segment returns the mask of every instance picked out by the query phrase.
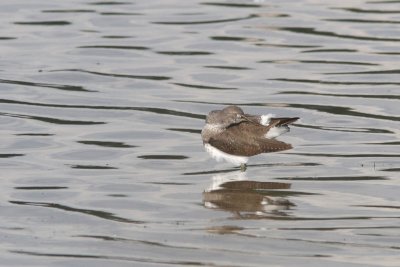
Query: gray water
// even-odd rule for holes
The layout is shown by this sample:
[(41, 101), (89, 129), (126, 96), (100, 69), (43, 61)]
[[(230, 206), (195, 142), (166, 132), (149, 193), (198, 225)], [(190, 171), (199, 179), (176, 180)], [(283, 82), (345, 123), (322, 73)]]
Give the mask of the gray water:
[[(14, 0), (0, 2), (0, 109), (1, 139), (0, 266), (400, 266), (399, 130), (400, 66), (400, 1), (249, 1), (176, 1), (172, 0), (71, 1)], [(214, 162), (203, 149), (200, 133), (207, 112), (230, 104), (240, 105), (247, 113), (302, 117), (281, 140), (294, 145), (292, 150), (255, 156), (244, 174), (228, 163)]]

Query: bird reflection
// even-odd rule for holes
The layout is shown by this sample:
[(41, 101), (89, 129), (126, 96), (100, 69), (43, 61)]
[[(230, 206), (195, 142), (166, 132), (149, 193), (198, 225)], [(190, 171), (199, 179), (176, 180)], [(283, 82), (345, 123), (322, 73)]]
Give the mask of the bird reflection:
[(252, 181), (248, 179), (245, 172), (238, 171), (233, 173), (219, 174), (213, 176), (211, 185), (203, 194), (203, 203), (206, 208), (219, 209), (231, 212), (238, 218), (244, 219), (263, 218), (273, 216), (289, 216), (288, 211), (295, 205), (285, 198), (285, 191), (280, 190), (291, 189), (291, 183), (273, 182), (266, 182)]

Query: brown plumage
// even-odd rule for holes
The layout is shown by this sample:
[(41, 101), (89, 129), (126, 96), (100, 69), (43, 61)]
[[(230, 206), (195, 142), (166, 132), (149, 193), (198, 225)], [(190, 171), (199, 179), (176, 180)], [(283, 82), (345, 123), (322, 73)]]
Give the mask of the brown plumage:
[[(277, 125), (283, 125), (288, 124), (276, 119), (267, 126), (252, 122), (243, 122), (230, 126), (220, 133), (210, 138), (208, 143), (212, 146), (228, 154), (242, 156), (253, 156), (261, 153), (276, 152), (291, 149), (292, 145), (273, 139), (264, 138), (264, 135), (273, 127)], [(292, 118), (285, 121), (291, 122), (298, 119)]]
[[(240, 164), (244, 170), (249, 157), (262, 153), (274, 152), (287, 150), (293, 147), (289, 144), (277, 140), (274, 138), (290, 130), (288, 125), (300, 119), (296, 117), (290, 118), (272, 118), (271, 115), (264, 115), (260, 116), (256, 115), (245, 114), (241, 108), (237, 106), (228, 106), (221, 110), (213, 110), (207, 115), (206, 122), (201, 134), (206, 150), (211, 156), (217, 160), (223, 159), (234, 164)], [(226, 154), (221, 154), (222, 151)]]

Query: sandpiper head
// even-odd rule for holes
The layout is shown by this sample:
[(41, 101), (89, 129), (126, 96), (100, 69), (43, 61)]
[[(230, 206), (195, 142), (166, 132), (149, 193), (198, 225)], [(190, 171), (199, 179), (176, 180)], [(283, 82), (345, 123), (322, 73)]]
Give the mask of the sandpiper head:
[(243, 115), (244, 114), (243, 110), (239, 107), (234, 105), (230, 105), (230, 106), (225, 107), (222, 111), (228, 114), (239, 114)]
[(236, 113), (231, 112), (233, 113), (224, 112), (224, 110), (214, 110), (209, 113), (206, 118), (206, 124), (210, 124), (223, 128), (229, 127), (230, 125), (237, 124), (246, 120), (244, 116), (242, 114)]

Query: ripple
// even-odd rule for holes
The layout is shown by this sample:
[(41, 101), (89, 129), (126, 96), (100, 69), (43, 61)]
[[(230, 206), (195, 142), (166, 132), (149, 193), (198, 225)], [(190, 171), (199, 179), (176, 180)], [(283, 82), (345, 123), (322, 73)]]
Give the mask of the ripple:
[(263, 6), (264, 5), (254, 4), (237, 3), (221, 2), (203, 2), (199, 4), (203, 5), (220, 6), (225, 7), (242, 8), (258, 8)]
[(117, 198), (123, 198), (128, 197), (128, 195), (122, 194), (109, 194), (106, 196)]
[(152, 80), (168, 80), (172, 78), (165, 76), (144, 75), (135, 75), (123, 74), (107, 73), (101, 72), (91, 71), (80, 69), (62, 69), (58, 70), (52, 70), (48, 72), (78, 72), (92, 74), (101, 76), (105, 76), (123, 78), (137, 79)]
[(80, 235), (77, 237), (83, 237), (87, 238), (98, 239), (106, 241), (116, 241), (129, 242), (142, 243), (142, 244), (151, 246), (168, 248), (172, 248), (197, 250), (199, 248), (190, 246), (184, 246), (170, 245), (166, 243), (150, 241), (146, 240), (132, 239), (121, 237), (111, 236), (91, 235)]
[(226, 169), (220, 170), (202, 171), (192, 172), (182, 173), (182, 175), (200, 175), (217, 174), (226, 173), (235, 172), (239, 170), (238, 166), (233, 168)]
[(356, 117), (361, 117), (378, 119), (396, 121), (400, 121), (400, 117), (391, 116), (387, 116), (374, 114), (366, 113), (355, 111), (351, 108), (347, 107), (336, 106), (320, 105), (298, 104), (290, 104), (291, 107), (298, 108), (314, 110), (325, 113), (337, 114), (342, 115), (346, 115)]
[(177, 56), (195, 56), (206, 55), (210, 55), (215, 54), (211, 52), (199, 51), (157, 51), (158, 54), (168, 55)]
[(265, 43), (257, 43), (256, 46), (263, 47), (275, 47), (292, 48), (318, 48), (322, 46), (314, 45), (308, 45), (290, 44), (283, 44)]
[(263, 41), (263, 39), (255, 38), (242, 37), (232, 36), (212, 36), (208, 38), (212, 39), (210, 40), (221, 41), (241, 41), (256, 42)]
[(9, 203), (19, 205), (35, 206), (40, 207), (51, 208), (70, 212), (79, 213), (96, 217), (103, 219), (120, 222), (126, 223), (130, 223), (139, 224), (144, 223), (143, 221), (135, 220), (128, 219), (116, 216), (112, 213), (98, 210), (85, 209), (75, 208), (68, 206), (55, 203), (41, 202), (18, 201), (9, 201)]
[[(195, 266), (220, 266), (210, 262), (205, 261), (183, 260), (165, 260), (153, 258), (138, 257), (130, 256), (115, 256), (100, 254), (102, 255), (90, 254), (84, 254), (60, 253), (38, 252), (22, 250), (9, 250), (9, 252), (17, 254), (33, 256), (46, 257), (66, 258), (75, 259), (73, 258), (80, 259), (103, 259), (108, 261), (112, 260), (113, 261), (123, 261), (143, 263), (147, 263), (169, 265)], [(230, 265), (234, 267), (236, 265)]]
[(358, 181), (379, 180), (387, 180), (389, 179), (384, 176), (315, 176), (311, 177), (289, 177), (285, 178), (283, 177), (279, 178), (275, 178), (275, 179), (280, 180), (288, 180), (309, 181)]
[(201, 133), (201, 129), (192, 129), (176, 128), (167, 128), (166, 130), (174, 131), (179, 132), (183, 132), (190, 133), (199, 134)]
[(268, 79), (270, 80), (300, 83), (316, 83), (320, 84), (337, 85), (370, 85), (374, 86), (379, 85), (400, 85), (400, 82), (359, 82), (333, 81), (320, 80), (304, 79), (298, 79), (280, 78), (277, 78), (273, 79)]
[(143, 159), (158, 160), (183, 160), (189, 158), (189, 157), (182, 155), (142, 155), (137, 157)]
[(104, 147), (122, 148), (131, 148), (136, 147), (138, 146), (128, 145), (122, 142), (101, 141), (93, 141), (87, 140), (83, 140), (81, 141), (77, 141), (77, 143), (81, 143), (82, 144), (99, 146)]
[(14, 134), (17, 136), (54, 136), (54, 134), (44, 133), (23, 133), (19, 134)]
[(356, 229), (396, 229), (400, 228), (400, 227), (396, 226), (353, 226), (349, 227), (315, 227), (305, 228), (307, 227), (301, 228), (297, 228), (293, 227), (289, 228), (279, 228), (280, 230), (301, 231), (333, 231), (337, 230)]
[(127, 12), (101, 12), (100, 15), (111, 16), (134, 16), (143, 15), (143, 13)]
[(115, 39), (124, 39), (133, 38), (133, 36), (117, 35), (106, 35), (102, 36), (102, 38)]
[(309, 64), (320, 64), (339, 65), (352, 65), (371, 66), (379, 66), (379, 64), (366, 62), (343, 61), (321, 60), (263, 60), (261, 61), (256, 62), (259, 63), (266, 63), (285, 64), (298, 64), (302, 63)]
[(267, 219), (281, 221), (350, 221), (354, 220), (361, 221), (377, 219), (400, 219), (400, 217), (396, 216), (341, 216), (333, 217), (335, 216), (329, 217), (297, 217), (281, 216), (283, 217), (275, 216), (255, 216), (251, 214), (244, 216), (240, 219)]
[(72, 120), (62, 119), (47, 117), (28, 115), (10, 113), (6, 113), (0, 112), (0, 116), (5, 116), (19, 118), (35, 120), (53, 124), (72, 125), (89, 125), (104, 124), (107, 122), (92, 121)]
[(313, 50), (307, 50), (301, 52), (303, 53), (354, 53), (359, 51), (355, 49), (311, 49)]
[(390, 70), (370, 71), (366, 71), (348, 72), (338, 72), (322, 73), (325, 75), (361, 75), (376, 74), (374, 75), (381, 74), (400, 74), (400, 69), (392, 69)]
[(374, 20), (356, 19), (324, 19), (324, 21), (340, 22), (351, 23), (363, 23), (384, 24), (400, 24), (400, 21), (382, 20)]
[(368, 133), (375, 134), (380, 133), (387, 134), (391, 134), (395, 133), (389, 130), (372, 128), (362, 128), (342, 127), (330, 127), (324, 126), (312, 125), (296, 124), (296, 126), (302, 128), (313, 129), (329, 131), (347, 132), (356, 133)]
[(381, 169), (380, 171), (395, 172), (400, 172), (400, 168), (389, 168), (385, 169)]
[(94, 5), (128, 5), (133, 4), (129, 2), (125, 2), (111, 1), (100, 1), (98, 2), (92, 2), (87, 4)]
[(97, 11), (90, 9), (55, 9), (53, 10), (44, 10), (41, 12), (46, 13), (93, 13)]
[(372, 4), (393, 4), (400, 3), (400, 1), (398, 0), (382, 0), (377, 1), (368, 1), (365, 3)]
[(203, 66), (206, 68), (222, 69), (231, 70), (253, 70), (250, 68), (244, 67), (228, 66)]
[(163, 185), (171, 185), (175, 186), (188, 185), (193, 185), (193, 183), (176, 182), (175, 182), (144, 182), (147, 184)]
[(72, 24), (71, 22), (65, 21), (28, 21), (24, 22), (14, 22), (14, 24), (19, 25), (24, 25), (41, 26), (63, 26)]
[(312, 35), (319, 36), (323, 36), (339, 38), (350, 39), (360, 40), (373, 41), (378, 41), (395, 42), (399, 42), (400, 40), (399, 38), (385, 38), (381, 37), (363, 36), (348, 35), (335, 33), (336, 32), (324, 31), (319, 31), (314, 28), (308, 27), (280, 27), (282, 28), (278, 28), (278, 30), (291, 32), (296, 33)]
[[(271, 167), (282, 166), (286, 167), (305, 166), (319, 166), (322, 164), (310, 162), (293, 162), (291, 163), (273, 163), (253, 164), (249, 164), (246, 166), (253, 167)], [(191, 172), (184, 173), (181, 175), (194, 175), (217, 174), (235, 172), (239, 169), (241, 169), (239, 167), (235, 167), (233, 168), (218, 170), (205, 171)]]
[(390, 141), (388, 142), (378, 142), (370, 143), (366, 143), (364, 144), (373, 145), (389, 145), (391, 146), (396, 145), (400, 145), (400, 141), (394, 141), (390, 142)]
[(8, 84), (12, 84), (26, 86), (39, 87), (56, 89), (69, 91), (88, 92), (98, 92), (93, 90), (88, 90), (81, 86), (69, 85), (64, 85), (47, 83), (27, 82), (28, 81), (12, 80), (0, 79), (0, 83)]
[(0, 36), (0, 40), (14, 40), (18, 38), (16, 37), (8, 37)]
[(187, 112), (178, 111), (167, 109), (161, 108), (141, 107), (134, 107), (130, 109), (141, 111), (149, 112), (159, 114), (169, 115), (185, 117), (199, 119), (203, 120), (205, 119), (205, 115), (196, 114)]
[(221, 87), (211, 86), (199, 85), (183, 83), (172, 83), (172, 84), (180, 86), (189, 88), (202, 89), (220, 90), (236, 90), (239, 88), (229, 87)]
[(93, 165), (84, 165), (78, 164), (80, 165), (71, 165), (69, 166), (73, 169), (83, 169), (100, 170), (117, 169), (118, 169), (118, 168), (110, 166)]
[(253, 14), (245, 17), (236, 18), (224, 19), (214, 20), (194, 21), (167, 21), (155, 22), (151, 22), (154, 24), (173, 25), (187, 25), (206, 24), (211, 24), (222, 23), (238, 21), (251, 19), (259, 16)]
[(15, 154), (0, 154), (0, 158), (11, 158), (16, 157), (25, 156), (25, 154), (17, 154), (13, 153)]
[(363, 98), (382, 99), (400, 99), (400, 95), (392, 95), (364, 94), (342, 94), (318, 93), (314, 92), (298, 91), (281, 91), (283, 92), (279, 92), (276, 94), (299, 95), (306, 95), (325, 96), (341, 97), (358, 98)]
[(149, 48), (148, 47), (140, 46), (132, 46), (114, 45), (86, 45), (84, 46), (79, 46), (76, 48), (82, 48), (99, 49), (114, 49), (131, 50), (149, 50)]
[(383, 55), (400, 55), (400, 52), (377, 52), (374, 54)]
[(257, 219), (260, 220), (264, 220), (269, 219), (267, 220), (286, 221), (347, 221), (356, 220), (360, 221), (378, 219), (400, 219), (400, 217), (398, 216), (354, 216), (332, 217), (304, 217), (276, 216), (261, 216), (254, 214), (245, 214), (240, 217), (240, 219), (253, 220)]
[(379, 154), (375, 153), (371, 154), (367, 153), (363, 154), (345, 154), (327, 153), (285, 153), (288, 154), (305, 156), (310, 157), (308, 156), (317, 157), (330, 157), (337, 158), (335, 157), (342, 158), (399, 158), (400, 154)]
[(364, 13), (381, 14), (399, 14), (400, 12), (400, 10), (386, 10), (370, 9), (352, 8), (332, 8), (330, 9), (342, 10), (355, 13)]
[(62, 186), (21, 186), (17, 187), (14, 187), (14, 189), (19, 190), (55, 190), (68, 189), (68, 187)]
[[(5, 99), (0, 99), (0, 103), (14, 104), (21, 105), (26, 105), (46, 107), (65, 108), (89, 109), (110, 110), (130, 110), (148, 112), (159, 114), (176, 116), (192, 118), (204, 120), (205, 119), (205, 115), (196, 114), (187, 112), (179, 111), (168, 109), (163, 108), (143, 107), (137, 107), (115, 106), (104, 106), (82, 105), (72, 105), (56, 104), (36, 103), (32, 102), (20, 101)], [(2, 114), (8, 114), (7, 112)], [(98, 123), (104, 123), (103, 121)]]
[[(379, 208), (394, 209), (400, 209), (400, 206), (396, 206), (380, 205), (354, 205), (352, 206), (360, 207), (375, 208)], [(392, 227), (395, 228), (400, 228), (400, 227)]]

